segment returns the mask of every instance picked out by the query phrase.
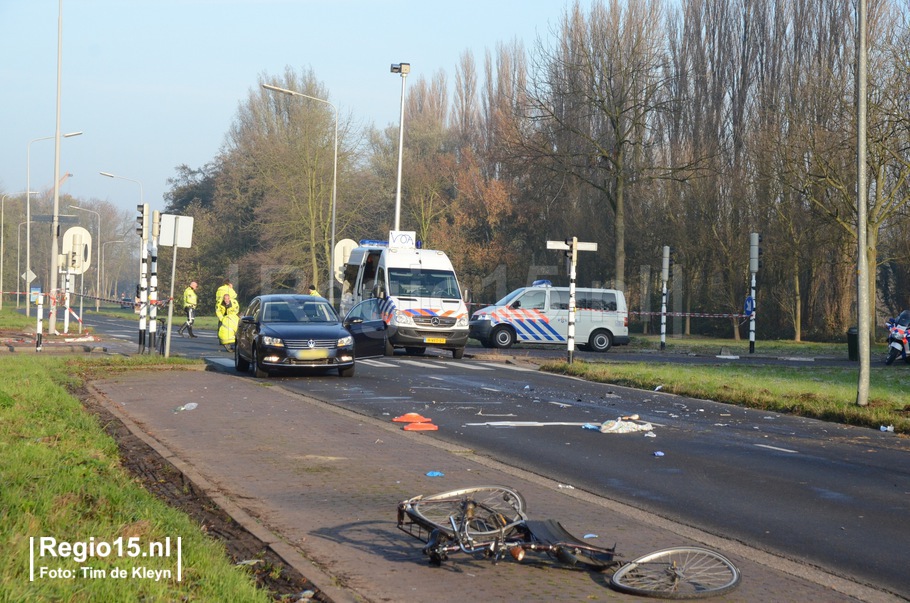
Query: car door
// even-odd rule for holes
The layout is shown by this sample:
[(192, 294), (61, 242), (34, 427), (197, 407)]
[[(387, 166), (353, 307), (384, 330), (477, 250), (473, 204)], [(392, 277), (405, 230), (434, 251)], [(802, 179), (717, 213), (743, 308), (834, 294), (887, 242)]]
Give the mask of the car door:
[(255, 297), (241, 317), (238, 326), (235, 345), (236, 345), (239, 355), (248, 360), (251, 358), (252, 350), (257, 332), (257, 323), (260, 310), (260, 299)]
[(345, 327), (354, 337), (355, 357), (383, 356), (386, 352), (387, 326), (382, 317), (380, 309), (380, 300), (376, 298), (370, 298), (354, 306), (344, 319), (343, 323)]

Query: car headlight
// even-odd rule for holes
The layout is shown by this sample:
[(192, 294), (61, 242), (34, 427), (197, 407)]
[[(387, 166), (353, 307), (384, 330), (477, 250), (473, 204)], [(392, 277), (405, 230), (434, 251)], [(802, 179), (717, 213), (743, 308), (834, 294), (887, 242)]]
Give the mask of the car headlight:
[(338, 347), (347, 347), (353, 345), (353, 337), (349, 335), (350, 336), (343, 337), (338, 339), (337, 344)]
[(261, 342), (263, 345), (275, 347), (284, 347), (284, 343), (282, 339), (277, 337), (265, 336), (263, 335), (261, 338)]
[(401, 311), (395, 311), (395, 320), (399, 326), (414, 326), (413, 318), (409, 315)]
[(472, 320), (477, 321), (489, 321), (491, 320), (491, 316), (489, 314), (481, 313), (477, 313), (473, 315)]
[(466, 315), (460, 317), (457, 321), (456, 326), (460, 327), (464, 327), (468, 326), (468, 319)]

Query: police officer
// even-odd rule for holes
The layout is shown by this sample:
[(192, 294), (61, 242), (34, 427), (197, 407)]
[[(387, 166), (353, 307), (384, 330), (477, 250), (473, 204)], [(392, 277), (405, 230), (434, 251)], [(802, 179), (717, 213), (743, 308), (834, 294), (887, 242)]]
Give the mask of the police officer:
[(195, 318), (195, 311), (197, 303), (197, 297), (196, 290), (198, 286), (197, 282), (193, 281), (185, 290), (183, 294), (183, 308), (187, 316), (186, 323), (177, 331), (182, 337), (184, 330), (188, 331), (189, 337), (196, 338), (193, 332), (192, 326)]

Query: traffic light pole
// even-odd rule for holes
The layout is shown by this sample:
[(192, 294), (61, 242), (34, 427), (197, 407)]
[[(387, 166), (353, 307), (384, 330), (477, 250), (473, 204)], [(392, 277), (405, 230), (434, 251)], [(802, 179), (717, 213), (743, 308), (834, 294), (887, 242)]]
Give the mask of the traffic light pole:
[(157, 324), (158, 281), (157, 277), (158, 239), (160, 225), (160, 212), (156, 210), (152, 212), (151, 239), (151, 245), (149, 249), (150, 257), (149, 309), (149, 351), (158, 349), (156, 344)]
[(138, 219), (139, 223), (138, 232), (140, 236), (140, 263), (139, 286), (139, 322), (138, 353), (143, 354), (146, 348), (146, 325), (148, 305), (148, 262), (149, 258), (148, 249), (148, 222), (149, 206), (146, 202), (137, 206), (139, 213)]

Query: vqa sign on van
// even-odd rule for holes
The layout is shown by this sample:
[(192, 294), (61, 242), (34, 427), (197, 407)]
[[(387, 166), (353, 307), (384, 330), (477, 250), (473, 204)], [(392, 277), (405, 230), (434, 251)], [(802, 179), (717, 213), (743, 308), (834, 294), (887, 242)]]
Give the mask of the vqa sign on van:
[(416, 231), (398, 231), (392, 230), (389, 234), (389, 247), (400, 248), (405, 248), (412, 249), (416, 248)]

